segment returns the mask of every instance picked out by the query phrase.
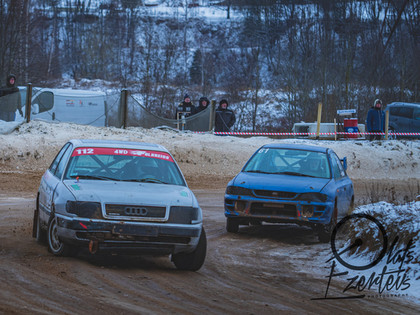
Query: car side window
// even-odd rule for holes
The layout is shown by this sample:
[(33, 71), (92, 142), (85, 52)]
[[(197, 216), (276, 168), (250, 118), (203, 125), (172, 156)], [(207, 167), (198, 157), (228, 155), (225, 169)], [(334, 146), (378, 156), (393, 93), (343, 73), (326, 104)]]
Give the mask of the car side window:
[(331, 156), (332, 160), (332, 165), (334, 176), (335, 179), (339, 179), (346, 176), (346, 174), (344, 169), (339, 159), (336, 154), (332, 154)]
[(65, 151), (64, 152), (61, 159), (60, 160), (54, 174), (56, 177), (61, 178), (65, 168), (67, 162), (72, 150), (72, 145), (69, 145)]
[(48, 91), (44, 91), (34, 99), (32, 103), (34, 104), (38, 104), (38, 109), (39, 113), (41, 113), (49, 110), (53, 108), (54, 102), (54, 95), (53, 93)]
[(66, 150), (70, 145), (70, 142), (63, 146), (63, 147), (59, 152), (53, 161), (49, 168), (50, 172), (54, 174), (55, 174), (56, 170), (61, 159)]
[(395, 116), (399, 116), (399, 113), (400, 107), (391, 107), (390, 110), (390, 114)]
[(402, 107), (399, 112), (399, 116), (407, 118), (410, 118), (410, 120), (413, 116), (413, 108), (407, 107)]

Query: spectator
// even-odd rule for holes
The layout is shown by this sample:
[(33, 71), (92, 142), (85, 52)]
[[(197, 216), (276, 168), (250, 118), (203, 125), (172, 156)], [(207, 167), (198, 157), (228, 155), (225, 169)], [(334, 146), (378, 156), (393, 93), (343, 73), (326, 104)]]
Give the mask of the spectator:
[(216, 110), (215, 121), (215, 132), (229, 132), (231, 127), (233, 126), (236, 120), (235, 115), (233, 111), (227, 108), (228, 104), (227, 100), (223, 99), (219, 102), (219, 106)]
[[(367, 131), (369, 132), (376, 133), (380, 133), (384, 132), (385, 119), (385, 115), (383, 110), (382, 109), (382, 103), (380, 99), (376, 99), (373, 106), (368, 112), (366, 122)], [(382, 139), (382, 135), (369, 135), (369, 139), (370, 141), (375, 140), (380, 140)]]
[(199, 105), (196, 109), (196, 113), (198, 113), (206, 109), (207, 109), (208, 106), (210, 102), (208, 98), (206, 97), (201, 97), (199, 100)]
[(0, 120), (9, 121), (15, 121), (15, 115), (17, 109), (23, 118), (23, 113), (21, 107), (21, 98), (19, 90), (15, 85), (16, 79), (14, 75), (10, 74), (7, 78), (6, 83), (6, 87), (0, 88)]
[(175, 119), (178, 119), (188, 117), (194, 114), (195, 114), (195, 107), (192, 105), (191, 100), (188, 94), (185, 94), (184, 99), (184, 101), (177, 106), (176, 112)]

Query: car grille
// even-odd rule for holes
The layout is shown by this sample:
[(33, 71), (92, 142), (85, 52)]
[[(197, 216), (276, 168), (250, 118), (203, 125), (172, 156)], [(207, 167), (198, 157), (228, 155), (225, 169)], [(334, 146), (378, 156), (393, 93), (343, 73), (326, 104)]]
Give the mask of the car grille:
[(279, 199), (293, 199), (295, 198), (297, 194), (293, 192), (276, 191), (268, 190), (254, 190), (254, 194), (258, 197), (272, 198)]
[(296, 217), (297, 215), (296, 206), (292, 204), (285, 204), (265, 203), (252, 203), (250, 212), (252, 215), (275, 216), (279, 216)]
[(106, 215), (111, 216), (123, 216), (127, 217), (148, 218), (165, 218), (166, 212), (166, 207), (149, 206), (141, 205), (124, 205), (106, 204), (105, 207), (106, 211)]

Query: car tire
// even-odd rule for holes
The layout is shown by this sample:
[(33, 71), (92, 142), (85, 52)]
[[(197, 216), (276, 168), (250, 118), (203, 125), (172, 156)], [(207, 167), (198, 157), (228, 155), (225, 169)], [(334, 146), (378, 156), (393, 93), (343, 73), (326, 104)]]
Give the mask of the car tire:
[(232, 233), (238, 233), (239, 229), (239, 225), (238, 221), (232, 218), (227, 218), (226, 224), (226, 228), (227, 232)]
[(33, 220), (32, 231), (32, 237), (35, 238), (36, 238), (37, 230), (37, 214), (38, 210), (34, 210)]
[(207, 241), (206, 234), (204, 228), (202, 228), (200, 237), (197, 246), (193, 252), (189, 253), (178, 253), (172, 255), (172, 260), (178, 270), (196, 271), (200, 269), (204, 262), (206, 256), (207, 246)]
[(56, 256), (71, 256), (75, 254), (76, 253), (77, 249), (76, 247), (66, 243), (62, 242), (59, 237), (57, 231), (58, 226), (57, 221), (57, 217), (54, 216), (49, 222), (48, 227), (47, 237), (48, 243), (48, 250), (53, 254)]
[(44, 244), (44, 246), (47, 242), (47, 231), (43, 230), (41, 226), (40, 219), (39, 210), (35, 210), (34, 212), (33, 229), (33, 234), (36, 240), (39, 244)]
[(334, 228), (337, 223), (338, 210), (337, 209), (337, 204), (335, 203), (333, 214), (331, 218), (330, 223), (323, 225), (321, 225), (318, 229), (318, 236), (319, 242), (324, 243), (328, 243), (331, 239), (331, 234)]

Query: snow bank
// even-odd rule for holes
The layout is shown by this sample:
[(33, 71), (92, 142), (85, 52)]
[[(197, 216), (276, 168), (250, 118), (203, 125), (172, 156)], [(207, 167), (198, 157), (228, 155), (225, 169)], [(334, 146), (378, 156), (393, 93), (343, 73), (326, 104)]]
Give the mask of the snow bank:
[(2, 120), (0, 120), (0, 135), (10, 134), (12, 132), (21, 124), (23, 123), (19, 121), (6, 122)]
[(286, 143), (307, 144), (332, 148), (340, 158), (347, 156), (348, 162), (348, 174), (353, 179), (401, 180), (412, 179), (419, 179), (420, 169), (420, 141), (402, 141), (394, 140), (373, 142), (357, 140), (336, 141), (299, 139), (285, 139), (281, 140), (262, 137), (241, 138), (237, 137), (223, 137), (210, 134), (197, 134), (189, 132), (181, 133), (175, 131), (132, 127), (125, 130), (109, 127), (96, 127), (65, 123), (56, 124), (39, 121), (32, 121), (28, 124), (23, 124), (10, 134), (0, 136), (0, 171), (13, 169), (43, 171), (66, 141), (73, 138), (108, 139), (159, 143), (164, 146), (172, 153), (187, 176), (196, 174), (227, 177), (233, 177), (242, 167), (256, 149), (267, 143)]

